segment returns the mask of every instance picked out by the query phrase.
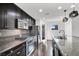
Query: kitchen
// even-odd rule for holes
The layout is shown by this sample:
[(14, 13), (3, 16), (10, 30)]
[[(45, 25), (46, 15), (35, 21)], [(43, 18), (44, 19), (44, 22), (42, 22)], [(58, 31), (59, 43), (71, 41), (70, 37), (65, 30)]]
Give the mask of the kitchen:
[[(78, 41), (79, 37), (78, 31), (78, 27), (77, 27), (79, 23), (78, 24), (79, 13), (78, 15), (79, 9), (78, 6), (79, 8), (79, 3), (4, 3), (0, 3), (0, 56), (79, 56), (79, 49), (78, 51), (79, 46), (77, 45), (79, 45)], [(64, 5), (66, 4), (66, 6)]]
[[(0, 12), (0, 16), (1, 14), (0, 19), (0, 55), (3, 56), (23, 56), (30, 55), (36, 47), (37, 42), (37, 38), (36, 33), (37, 35), (36, 30), (37, 32), (37, 26), (35, 26), (35, 19), (26, 13), (21, 9), (19, 7), (12, 3), (4, 3), (0, 4), (0, 9), (1, 7)], [(30, 30), (34, 29), (33, 30), (33, 31)], [(32, 27), (33, 25), (33, 29)]]

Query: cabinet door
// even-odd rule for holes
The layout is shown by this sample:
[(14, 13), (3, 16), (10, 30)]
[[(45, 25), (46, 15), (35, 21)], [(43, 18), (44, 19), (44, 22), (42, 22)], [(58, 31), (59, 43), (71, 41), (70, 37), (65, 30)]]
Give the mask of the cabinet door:
[(3, 29), (5, 25), (5, 9), (3, 4), (0, 4), (0, 29)]
[(33, 25), (35, 25), (35, 20), (33, 18), (31, 21), (32, 26)]
[(31, 18), (31, 25), (33, 25), (33, 20)]
[(26, 56), (26, 52), (25, 49), (26, 51), (26, 46), (25, 46), (21, 45), (23, 46), (17, 47), (19, 48), (15, 50), (11, 55), (12, 56)]
[(28, 26), (31, 26), (31, 19), (28, 18)]
[(22, 10), (20, 8), (16, 7), (16, 19), (22, 19)]
[(11, 29), (15, 28), (15, 24), (16, 12), (15, 6), (12, 4), (7, 4), (6, 17), (6, 23), (5, 28)]

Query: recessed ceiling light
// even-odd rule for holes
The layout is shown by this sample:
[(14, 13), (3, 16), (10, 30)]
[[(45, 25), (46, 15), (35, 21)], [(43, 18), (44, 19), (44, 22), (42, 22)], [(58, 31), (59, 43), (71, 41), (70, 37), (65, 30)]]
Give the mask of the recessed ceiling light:
[(61, 5), (60, 7), (59, 5), (58, 10), (62, 9)]
[(76, 5), (71, 5), (72, 6), (69, 8), (74, 8), (75, 6)]
[(39, 12), (43, 12), (43, 10), (41, 9), (39, 9)]

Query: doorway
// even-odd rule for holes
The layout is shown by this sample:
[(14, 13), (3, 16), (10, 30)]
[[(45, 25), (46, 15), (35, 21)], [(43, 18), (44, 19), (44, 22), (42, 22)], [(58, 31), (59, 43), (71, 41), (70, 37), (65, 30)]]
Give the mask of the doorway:
[(42, 25), (42, 40), (46, 39), (45, 38), (45, 25)]

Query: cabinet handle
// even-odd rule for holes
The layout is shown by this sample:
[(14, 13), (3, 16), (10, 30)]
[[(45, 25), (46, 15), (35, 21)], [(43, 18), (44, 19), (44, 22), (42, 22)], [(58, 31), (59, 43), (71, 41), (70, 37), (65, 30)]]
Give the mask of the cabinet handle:
[(13, 53), (13, 51), (9, 51), (12, 53)]
[(22, 52), (17, 52), (17, 54), (20, 54)]

